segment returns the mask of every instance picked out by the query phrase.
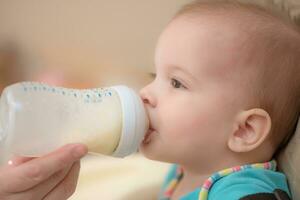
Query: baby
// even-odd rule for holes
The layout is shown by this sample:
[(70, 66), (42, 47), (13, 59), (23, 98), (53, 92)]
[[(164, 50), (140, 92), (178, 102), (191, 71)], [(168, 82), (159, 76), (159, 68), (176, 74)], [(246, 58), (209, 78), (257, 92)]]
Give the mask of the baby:
[(174, 163), (167, 177), (161, 193), (160, 199), (186, 199), (235, 200), (250, 197), (255, 194), (268, 197), (277, 188), (282, 194), (290, 195), (285, 175), (276, 171), (276, 162), (273, 156), (293, 132), (299, 115), (300, 67), (300, 33), (296, 25), (272, 11), (252, 4), (240, 3), (234, 1), (208, 0), (206, 1), (197, 1), (184, 7), (168, 25), (159, 38), (155, 55), (156, 77), (154, 81), (141, 90), (141, 96), (148, 112), (151, 124), (149, 131), (140, 148), (143, 154), (150, 159)]

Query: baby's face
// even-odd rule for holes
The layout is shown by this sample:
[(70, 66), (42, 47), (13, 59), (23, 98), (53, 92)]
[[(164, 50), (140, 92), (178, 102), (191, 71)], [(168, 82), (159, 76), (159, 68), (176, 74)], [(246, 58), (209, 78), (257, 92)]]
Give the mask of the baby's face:
[(140, 148), (147, 158), (176, 163), (189, 163), (197, 160), (203, 162), (203, 159), (216, 159), (227, 147), (227, 137), (233, 130), (234, 119), (237, 112), (240, 108), (239, 89), (237, 89), (236, 84), (242, 78), (239, 74), (236, 65), (238, 61), (239, 54), (237, 42), (237, 35), (226, 30), (226, 27), (219, 28), (216, 24), (205, 20), (197, 22), (191, 19), (180, 17), (169, 24), (162, 34), (157, 45), (155, 56), (156, 77), (154, 81), (141, 90), (141, 95), (143, 99), (149, 115), (152, 131), (146, 138)]

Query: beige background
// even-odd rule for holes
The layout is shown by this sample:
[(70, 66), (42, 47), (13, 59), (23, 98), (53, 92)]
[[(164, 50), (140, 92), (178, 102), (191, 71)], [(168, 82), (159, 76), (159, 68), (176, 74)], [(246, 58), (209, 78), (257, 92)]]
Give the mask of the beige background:
[[(46, 1), (34, 0), (28, 0), (24, 1), (16, 0), (0, 0), (0, 47), (8, 42), (12, 42), (20, 52), (19, 58), (26, 69), (26, 77), (33, 78), (41, 71), (47, 69), (62, 71), (71, 76), (93, 82), (95, 85), (105, 85), (112, 84), (124, 81), (121, 74), (124, 73), (128, 76), (135, 73), (139, 75), (145, 72), (153, 71), (153, 55), (156, 41), (161, 31), (179, 7), (190, 0), (122, 0), (50, 0)], [(133, 82), (132, 80), (128, 84), (138, 85), (141, 81)], [(129, 82), (128, 77), (124, 82)]]

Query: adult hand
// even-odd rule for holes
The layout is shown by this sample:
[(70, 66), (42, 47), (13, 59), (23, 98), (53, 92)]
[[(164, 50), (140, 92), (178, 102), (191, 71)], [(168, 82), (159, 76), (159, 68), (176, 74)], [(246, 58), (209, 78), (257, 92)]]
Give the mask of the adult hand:
[(38, 158), (20, 157), (10, 160), (7, 165), (0, 168), (0, 199), (3, 200), (65, 200), (71, 196), (74, 192), (76, 187), (80, 168), (80, 160), (87, 152), (87, 147), (82, 144), (69, 144), (47, 155)]

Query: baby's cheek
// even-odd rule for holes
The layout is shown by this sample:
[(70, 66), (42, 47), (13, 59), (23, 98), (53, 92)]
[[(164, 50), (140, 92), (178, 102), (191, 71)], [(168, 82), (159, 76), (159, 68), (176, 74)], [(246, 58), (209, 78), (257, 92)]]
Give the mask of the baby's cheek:
[(218, 122), (223, 121), (218, 117), (220, 117), (217, 113), (210, 110), (202, 109), (201, 111), (199, 110), (193, 110), (184, 112), (179, 116), (172, 115), (168, 118), (169, 122), (169, 124), (172, 124), (172, 133), (176, 135), (177, 137), (181, 137), (192, 136), (200, 134), (210, 134), (210, 133), (218, 131), (217, 129), (221, 124)]
[(201, 127), (202, 121), (204, 121), (204, 118), (197, 116), (189, 115), (188, 113), (182, 112), (182, 113), (178, 115), (169, 113), (169, 115), (166, 115), (163, 126), (164, 129), (167, 134), (170, 134), (175, 137), (185, 137), (185, 136), (193, 133), (194, 132), (199, 132)]

